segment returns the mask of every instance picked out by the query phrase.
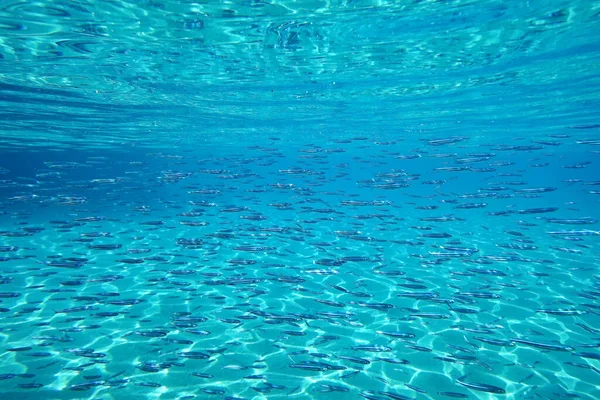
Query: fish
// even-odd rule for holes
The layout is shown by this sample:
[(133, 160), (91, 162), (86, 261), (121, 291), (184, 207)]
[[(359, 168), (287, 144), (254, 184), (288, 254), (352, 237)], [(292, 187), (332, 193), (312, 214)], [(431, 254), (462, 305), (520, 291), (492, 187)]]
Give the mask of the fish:
[(569, 309), (539, 309), (535, 311), (538, 313), (542, 313), (551, 315), (564, 316), (572, 316), (584, 314), (587, 312), (585, 310)]
[(428, 347), (415, 345), (409, 344), (408, 344), (404, 346), (404, 347), (418, 351), (423, 352), (432, 352), (433, 350), (433, 349)]
[(479, 391), (496, 394), (504, 394), (506, 393), (505, 389), (499, 387), (494, 385), (483, 383), (469, 383), (464, 380), (468, 377), (463, 375), (463, 377), (456, 379), (455, 382), (462, 386), (466, 387), (472, 390)]
[(35, 383), (31, 382), (33, 383), (21, 383), (17, 384), (17, 387), (23, 389), (38, 389), (44, 387), (44, 384), (39, 383)]
[(362, 358), (357, 357), (343, 356), (336, 356), (337, 359), (348, 361), (359, 364), (366, 365), (371, 363), (370, 360)]
[(547, 343), (528, 340), (526, 339), (511, 338), (510, 341), (516, 344), (521, 344), (537, 348), (544, 350), (552, 351), (571, 352), (575, 350), (573, 347), (567, 345)]
[(289, 367), (292, 368), (299, 369), (307, 371), (311, 371), (322, 372), (327, 371), (330, 369), (326, 366), (322, 365), (300, 364), (289, 364)]
[(457, 398), (468, 398), (469, 396), (465, 394), (457, 392), (454, 392), (445, 391), (441, 392), (437, 392), (437, 394), (448, 397)]
[(573, 355), (584, 358), (596, 360), (600, 360), (600, 353), (584, 352), (575, 352), (577, 353), (573, 353)]
[(95, 244), (92, 244), (88, 245), (88, 248), (92, 250), (117, 250), (121, 248), (123, 244), (99, 244), (93, 245)]
[(410, 313), (412, 314), (408, 314), (412, 317), (430, 319), (449, 319), (451, 315), (440, 313)]
[(407, 396), (402, 395), (394, 392), (384, 391), (379, 391), (378, 394), (382, 395), (395, 400), (412, 400), (412, 398)]
[(393, 331), (395, 332), (389, 331), (375, 331), (379, 334), (392, 337), (395, 338), (407, 339), (411, 339), (417, 336), (413, 333), (409, 332), (399, 332)]
[(496, 346), (509, 347), (515, 346), (515, 342), (510, 340), (495, 339), (491, 338), (478, 337), (474, 337), (473, 339), (489, 344)]

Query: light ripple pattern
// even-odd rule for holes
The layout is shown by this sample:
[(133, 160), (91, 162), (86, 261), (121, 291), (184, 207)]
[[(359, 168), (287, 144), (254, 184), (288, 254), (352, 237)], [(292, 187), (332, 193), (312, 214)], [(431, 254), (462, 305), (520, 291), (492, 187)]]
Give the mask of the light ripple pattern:
[[(247, 146), (242, 153), (187, 151), (93, 155), (71, 160), (33, 162), (17, 176), (6, 166), (7, 183), (2, 201), (1, 260), (2, 344), (1, 371), (3, 391), (36, 393), (37, 398), (121, 398), (126, 395), (159, 398), (212, 397), (385, 398), (454, 397), (475, 398), (579, 395), (584, 398), (598, 397), (600, 280), (597, 255), (600, 236), (594, 208), (598, 197), (586, 188), (595, 186), (593, 170), (575, 154), (529, 144), (527, 150), (499, 154), (499, 144), (469, 148), (467, 138), (447, 137), (421, 143), (420, 157), (400, 161), (388, 152), (391, 146), (400, 150), (405, 143), (381, 146), (366, 138), (308, 146)], [(485, 164), (456, 167), (458, 160), (485, 155)], [(530, 165), (532, 158), (548, 163), (543, 179)], [(565, 148), (576, 146), (570, 138), (560, 138)], [(458, 153), (450, 158), (434, 156), (441, 151)], [(485, 165), (494, 171), (476, 172)]]

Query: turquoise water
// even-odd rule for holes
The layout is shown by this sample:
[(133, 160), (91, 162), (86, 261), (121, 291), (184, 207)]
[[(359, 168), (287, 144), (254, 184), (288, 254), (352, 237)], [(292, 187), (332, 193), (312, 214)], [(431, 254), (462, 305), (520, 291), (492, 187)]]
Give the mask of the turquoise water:
[(346, 1), (140, 2), (108, 1), (47, 2), (7, 1), (0, 3), (0, 393), (1, 399), (503, 399), (600, 399), (600, 232), (599, 117), (600, 4), (593, 2)]

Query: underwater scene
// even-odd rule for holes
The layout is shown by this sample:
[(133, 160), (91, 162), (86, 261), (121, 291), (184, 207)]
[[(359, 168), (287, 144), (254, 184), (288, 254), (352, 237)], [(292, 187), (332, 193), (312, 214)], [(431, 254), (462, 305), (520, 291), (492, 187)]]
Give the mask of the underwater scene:
[(600, 1), (344, 0), (48, 1), (0, 0), (0, 399), (170, 400), (315, 399), (425, 400), (464, 399), (600, 399)]

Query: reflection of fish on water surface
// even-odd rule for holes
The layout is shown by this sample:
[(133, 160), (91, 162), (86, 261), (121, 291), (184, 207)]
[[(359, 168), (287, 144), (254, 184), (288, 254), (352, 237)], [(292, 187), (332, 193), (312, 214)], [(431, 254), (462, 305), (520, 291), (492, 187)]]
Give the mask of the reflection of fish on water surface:
[[(472, 139), (465, 135), (416, 140), (417, 150), (403, 149), (401, 142), (369, 142), (360, 138), (299, 148), (299, 155), (269, 145), (246, 148), (243, 153), (200, 158), (152, 152), (122, 166), (124, 173), (102, 168), (84, 182), (70, 176), (77, 170), (111, 164), (113, 159), (93, 159), (91, 163), (52, 162), (47, 168), (62, 171), (57, 175), (38, 170), (38, 183), (2, 196), (3, 222), (0, 238), (2, 331), (9, 360), (0, 363), (0, 389), (49, 393), (57, 388), (106, 396), (135, 393), (176, 395), (191, 390), (197, 398), (249, 399), (258, 396), (324, 396), (375, 399), (410, 399), (424, 395), (440, 398), (470, 398), (477, 392), (511, 396), (544, 396), (544, 380), (533, 380), (562, 366), (562, 374), (595, 394), (591, 374), (597, 373), (597, 316), (600, 310), (600, 277), (595, 268), (599, 243), (598, 219), (586, 203), (592, 196), (581, 188), (598, 183), (589, 179), (539, 179), (527, 166), (576, 174), (588, 164), (557, 161), (550, 151), (568, 146), (567, 138), (516, 145), (499, 143), (469, 147)], [(48, 213), (47, 222), (33, 215), (41, 210)], [(135, 179), (124, 178), (125, 172), (135, 172)], [(566, 389), (556, 397), (572, 396)], [(575, 192), (579, 205), (571, 204)]]

